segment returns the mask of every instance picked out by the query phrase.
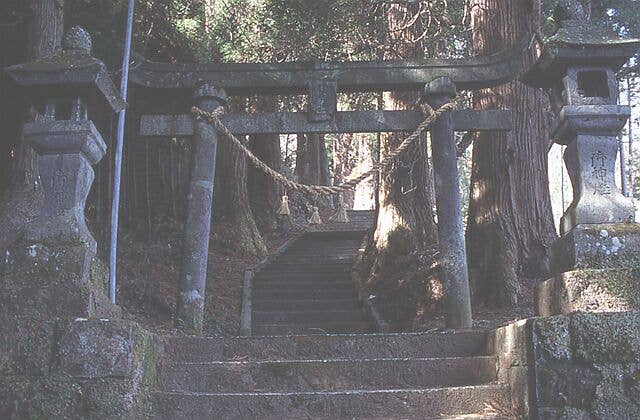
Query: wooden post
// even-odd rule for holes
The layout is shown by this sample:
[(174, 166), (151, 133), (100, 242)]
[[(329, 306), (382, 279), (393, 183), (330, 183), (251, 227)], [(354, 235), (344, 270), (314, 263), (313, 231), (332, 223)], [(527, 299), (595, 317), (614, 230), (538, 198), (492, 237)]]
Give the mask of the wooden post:
[[(192, 164), (187, 209), (187, 216), (183, 249), (183, 264), (181, 273), (179, 293), (177, 303), (176, 326), (186, 332), (193, 334), (202, 334), (204, 313), (204, 305), (211, 221), (218, 136), (217, 130), (207, 121), (199, 120), (194, 122), (194, 141), (192, 153)], [(202, 84), (195, 92), (196, 103), (200, 109), (210, 112), (225, 103), (226, 95), (224, 91), (207, 84)]]
[[(465, 241), (461, 205), (461, 196), (458, 179), (455, 138), (451, 112), (443, 113), (439, 120), (431, 126), (431, 143), (436, 196), (436, 205), (438, 217), (438, 226), (439, 242), (445, 287), (446, 321), (447, 327), (455, 329), (466, 329), (472, 327), (472, 318)], [(445, 77), (438, 77), (425, 86), (423, 100), (436, 109), (449, 102), (456, 94), (456, 87), (450, 79)]]

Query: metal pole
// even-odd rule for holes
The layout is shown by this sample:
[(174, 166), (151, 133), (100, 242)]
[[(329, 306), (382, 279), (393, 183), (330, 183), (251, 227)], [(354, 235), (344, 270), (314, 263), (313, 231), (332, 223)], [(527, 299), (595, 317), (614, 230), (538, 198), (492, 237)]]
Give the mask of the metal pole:
[(562, 209), (562, 213), (563, 215), (566, 209), (565, 190), (564, 164), (563, 155), (564, 157), (565, 146), (561, 146), (560, 149), (560, 161), (561, 183), (561, 191)]
[[(115, 159), (114, 188), (112, 201), (111, 222), (110, 254), (109, 263), (109, 296), (111, 303), (116, 304), (116, 277), (117, 245), (119, 216), (120, 190), (124, 133), (126, 114), (126, 106), (119, 114)], [(128, 90), (129, 66), (131, 51), (134, 12), (135, 6), (135, 0), (129, 0), (128, 8), (122, 71), (121, 88), (121, 96), (125, 103), (127, 102)]]
[[(467, 329), (472, 327), (472, 318), (468, 272), (460, 190), (458, 180), (455, 138), (451, 113), (447, 112), (441, 115), (440, 119), (431, 126), (431, 144), (437, 208), (439, 245), (445, 286), (446, 324), (449, 329)], [(423, 99), (436, 110), (456, 96), (456, 87), (449, 78), (439, 77), (425, 86)]]
[(631, 114), (628, 121), (628, 187), (628, 196), (632, 198), (634, 197), (634, 189), (633, 156), (633, 113), (632, 94), (631, 79), (629, 74), (627, 74), (627, 96), (628, 104), (631, 110)]

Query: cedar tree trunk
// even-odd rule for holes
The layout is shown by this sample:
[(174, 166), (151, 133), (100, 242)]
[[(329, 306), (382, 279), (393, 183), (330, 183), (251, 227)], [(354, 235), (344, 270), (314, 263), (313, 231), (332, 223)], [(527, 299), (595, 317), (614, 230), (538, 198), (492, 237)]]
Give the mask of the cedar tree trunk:
[[(217, 167), (215, 181), (216, 190), (214, 215), (224, 221), (229, 223), (233, 231), (228, 239), (228, 243), (233, 243), (233, 247), (241, 252), (260, 256), (266, 254), (266, 245), (258, 228), (250, 206), (249, 193), (247, 183), (247, 175), (248, 171), (246, 158), (242, 152), (227, 139), (223, 138), (218, 142), (218, 150)], [(245, 108), (233, 102), (229, 112), (240, 112)]]
[[(271, 231), (277, 228), (277, 211), (281, 202), (281, 189), (279, 184), (252, 165), (249, 165), (248, 179), (249, 195), (252, 210), (259, 227), (264, 231)], [(250, 146), (255, 155), (272, 168), (280, 172), (281, 166), (280, 136), (275, 134), (250, 135)], [(255, 112), (276, 112), (277, 102), (275, 97), (259, 97), (254, 107)]]
[[(414, 320), (421, 304), (430, 298), (425, 275), (420, 269), (420, 257), (429, 246), (435, 243), (437, 233), (433, 215), (434, 198), (431, 169), (426, 148), (426, 142), (423, 138), (418, 144), (402, 155), (394, 166), (380, 176), (375, 230), (366, 250), (363, 277), (367, 278), (366, 295), (376, 295), (374, 305), (395, 304), (394, 315), (387, 315), (381, 311), (383, 317), (397, 324), (397, 328), (407, 328)], [(419, 5), (406, 3), (392, 3), (386, 16), (389, 37), (388, 44), (394, 46), (393, 56), (386, 56), (382, 58), (396, 58), (398, 53), (406, 59), (422, 57), (423, 53), (419, 43), (409, 42), (421, 33), (419, 25), (408, 23), (406, 18), (417, 13)], [(415, 94), (393, 93), (384, 97), (385, 109), (399, 110), (412, 108), (417, 98)], [(407, 134), (395, 135), (381, 135), (380, 146), (380, 159), (397, 147)]]
[[(4, 254), (6, 250), (13, 242), (19, 238), (25, 225), (36, 217), (41, 207), (42, 199), (42, 192), (39, 182), (34, 149), (24, 144), (21, 138), (14, 150), (14, 156), (10, 173), (10, 182), (0, 208), (0, 253)], [(26, 58), (27, 62), (53, 54), (60, 48), (63, 32), (64, 0), (31, 0), (30, 5), (30, 14), (26, 22), (27, 37)], [(36, 111), (30, 111), (30, 118), (37, 118)]]
[[(548, 271), (546, 260), (549, 246), (556, 238), (553, 222), (548, 185), (547, 160), (548, 131), (546, 97), (541, 90), (528, 87), (516, 80), (501, 86), (476, 92), (472, 104), (476, 110), (494, 109), (511, 109), (513, 117), (513, 131), (509, 133), (480, 133), (474, 145), (467, 236), (470, 269), (476, 296), (503, 305), (517, 305), (521, 290), (518, 275), (531, 277), (544, 275)], [(472, 9), (473, 49), (474, 55), (488, 55), (507, 47), (526, 35), (539, 30), (541, 13), (539, 0), (478, 0)]]

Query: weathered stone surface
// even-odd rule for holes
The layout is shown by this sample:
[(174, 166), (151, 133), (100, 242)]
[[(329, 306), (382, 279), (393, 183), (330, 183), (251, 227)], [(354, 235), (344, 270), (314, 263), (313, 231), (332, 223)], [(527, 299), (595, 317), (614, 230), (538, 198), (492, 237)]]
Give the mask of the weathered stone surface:
[[(598, 105), (600, 109), (608, 112), (599, 112), (593, 113), (594, 108), (576, 108), (573, 112), (581, 113), (584, 118), (581, 122), (587, 126), (597, 127), (600, 124), (599, 117), (605, 116), (608, 118), (615, 115), (620, 115), (620, 118), (625, 118), (629, 114), (626, 114), (627, 108), (624, 106), (618, 106), (619, 94), (617, 82), (613, 70), (605, 66), (599, 67), (588, 67), (576, 66), (567, 69), (567, 74), (562, 80), (564, 88), (563, 99), (564, 105), (573, 106), (581, 106)], [(590, 114), (594, 120), (586, 119)], [(569, 109), (564, 112), (571, 112), (573, 110)], [(563, 112), (564, 110), (560, 109), (556, 111)]]
[[(382, 132), (402, 132), (413, 131), (424, 119), (423, 113), (418, 111), (346, 111), (336, 112), (333, 120), (321, 122), (309, 122), (307, 116), (303, 113), (290, 112), (274, 113), (227, 114), (220, 117), (221, 122), (232, 132), (239, 135), (262, 134), (331, 133)], [(507, 110), (460, 110), (452, 112), (454, 131), (508, 131), (512, 129), (511, 112)], [(194, 123), (191, 115), (145, 115), (141, 117), (140, 130), (142, 136), (164, 137), (173, 136), (192, 136), (194, 132)]]
[(223, 64), (172, 64), (158, 63), (142, 60), (131, 71), (131, 82), (143, 87), (179, 90), (184, 89), (192, 89), (203, 81), (222, 87), (231, 95), (254, 94), (266, 93), (271, 94), (291, 94), (308, 92), (308, 83), (320, 74), (335, 76), (337, 84), (338, 91), (420, 90), (425, 82), (441, 76), (450, 77), (456, 84), (459, 89), (465, 89), (495, 86), (514, 79), (521, 72), (523, 63), (522, 56), (527, 50), (530, 40), (527, 36), (509, 48), (494, 55), (467, 59), (407, 61), (321, 63), (316, 62), (300, 63), (275, 63), (261, 64), (245, 63)]
[[(557, 89), (560, 81), (567, 73), (568, 68), (581, 66), (607, 68), (616, 71), (626, 63), (637, 51), (640, 44), (640, 39), (620, 38), (620, 34), (614, 31), (607, 25), (596, 24), (586, 19), (573, 19), (578, 16), (583, 14), (579, 9), (570, 10), (573, 6), (568, 9), (559, 10), (562, 20), (556, 33), (547, 40), (544, 45), (534, 50), (537, 58), (536, 63), (523, 75), (522, 80), (526, 83), (536, 87)], [(561, 97), (561, 92), (554, 93)]]
[(617, 135), (624, 125), (629, 115), (629, 108), (615, 106), (581, 105), (577, 106), (565, 106), (560, 113), (558, 126), (553, 136), (559, 142), (567, 145), (564, 155), (564, 160), (573, 188), (573, 201), (567, 209), (561, 220), (561, 233), (565, 234), (578, 225), (584, 224), (620, 223), (633, 221), (635, 212), (632, 201), (621, 193), (615, 182), (615, 165), (618, 148)]
[(569, 319), (562, 317), (547, 318), (537, 319), (532, 330), (535, 338), (539, 344), (539, 348), (544, 352), (544, 357), (553, 360), (563, 361), (571, 359), (571, 341), (569, 327)]
[(551, 254), (551, 271), (558, 274), (576, 269), (607, 269), (636, 268), (640, 266), (640, 224), (634, 223), (618, 223), (616, 224), (604, 224), (582, 225), (577, 226), (563, 236), (552, 245)]
[(567, 20), (579, 20), (583, 21), (589, 19), (589, 15), (582, 4), (577, 0), (559, 0), (554, 10), (554, 16), (556, 21), (561, 22)]
[[(212, 208), (212, 202), (214, 195), (214, 178), (216, 165), (217, 147), (219, 134), (215, 128), (205, 120), (194, 120), (194, 143), (187, 208), (187, 216), (185, 224), (185, 237), (183, 245), (182, 267), (180, 275), (180, 285), (176, 313), (176, 325), (185, 331), (196, 334), (201, 334), (203, 328), (207, 265), (209, 253), (209, 249)], [(194, 92), (197, 106), (204, 111), (212, 112), (224, 104), (226, 93), (217, 87), (205, 83), (200, 85)]]
[(337, 84), (335, 79), (330, 75), (323, 75), (321, 74), (309, 82), (308, 113), (308, 120), (311, 122), (317, 122), (332, 121), (337, 111)]
[(88, 35), (78, 28), (73, 28), (65, 38), (65, 42), (69, 49), (41, 59), (31, 63), (21, 64), (6, 68), (5, 71), (16, 85), (20, 87), (22, 94), (32, 100), (34, 104), (40, 104), (43, 98), (43, 87), (51, 95), (48, 99), (59, 98), (82, 97), (91, 105), (98, 105), (97, 109), (105, 107), (110, 110), (117, 112), (123, 109), (125, 105), (103, 62), (91, 56), (88, 51), (91, 47)]
[(201, 365), (164, 364), (160, 378), (160, 390), (168, 392), (205, 392), (214, 393), (251, 392), (258, 389), (264, 392), (308, 392), (395, 389), (416, 389), (479, 385), (496, 382), (496, 365), (494, 356), (476, 356), (476, 357), (442, 359), (380, 359), (314, 360), (298, 361), (294, 360), (274, 361), (243, 361), (225, 362)]
[(536, 289), (536, 306), (537, 314), (543, 316), (550, 316), (578, 312), (617, 312), (635, 310), (640, 310), (640, 269), (630, 269), (612, 270), (576, 270), (564, 273), (542, 283)]
[[(618, 313), (581, 313), (543, 318), (533, 318), (504, 327), (494, 332), (489, 348), (495, 348), (499, 359), (498, 381), (508, 380), (512, 391), (512, 402), (518, 413), (526, 418), (553, 419), (628, 419), (637, 418), (640, 411), (640, 318), (640, 312)], [(528, 364), (524, 366), (513, 364), (509, 349), (523, 347), (528, 350)], [(520, 329), (522, 333), (505, 333)]]
[(36, 318), (27, 316), (19, 317), (14, 314), (9, 314), (4, 311), (0, 311), (0, 377), (6, 376), (31, 375), (43, 375), (49, 372), (51, 362), (54, 352), (54, 339), (56, 332), (56, 322), (52, 320), (43, 322)]
[(44, 205), (38, 218), (26, 227), (24, 237), (26, 241), (51, 245), (71, 243), (86, 243), (90, 249), (95, 249), (95, 241), (86, 225), (84, 211), (87, 197), (94, 178), (93, 164), (97, 163), (106, 153), (106, 144), (91, 121), (83, 121), (56, 121), (26, 124), (23, 131), (25, 139), (38, 153), (37, 163), (44, 193)]
[(584, 410), (571, 407), (563, 407), (559, 408), (551, 407), (543, 407), (538, 410), (538, 420), (592, 420), (592, 416), (588, 412)]
[[(4, 325), (0, 327), (3, 337), (14, 343), (19, 350), (8, 353), (0, 353), (0, 418), (7, 419), (37, 418), (92, 419), (135, 419), (148, 418), (151, 411), (150, 392), (156, 385), (158, 364), (163, 352), (162, 343), (135, 323), (126, 321), (77, 320), (64, 319), (59, 321), (31, 322), (29, 328), (21, 329), (27, 324), (19, 322), (20, 329), (13, 328), (9, 332)], [(121, 347), (124, 337), (128, 344)], [(38, 366), (34, 368), (36, 358)]]
[(92, 379), (112, 377), (119, 378), (127, 377), (131, 375), (133, 351), (135, 337), (132, 324), (117, 322), (113, 322), (109, 320), (90, 320), (76, 319), (69, 327), (65, 335), (61, 337), (59, 345), (60, 368), (72, 377)]
[(75, 26), (70, 28), (63, 38), (63, 50), (74, 50), (81, 51), (87, 54), (92, 54), (92, 41), (91, 37), (87, 31), (83, 27)]
[[(438, 232), (442, 280), (446, 291), (444, 302), (446, 324), (448, 328), (460, 329), (471, 328), (472, 324), (471, 304), (465, 238), (464, 233), (460, 187), (458, 181), (458, 170), (456, 156), (456, 143), (450, 111), (445, 112), (430, 127), (432, 159), (438, 221)], [(432, 80), (425, 85), (421, 101), (436, 109), (443, 107), (455, 97), (456, 87), (452, 80), (446, 77), (440, 77)]]
[[(534, 319), (533, 347), (535, 358), (532, 374), (536, 382), (536, 393), (531, 395), (538, 409), (538, 416), (543, 419), (588, 418), (636, 418), (640, 410), (640, 398), (638, 392), (640, 377), (640, 312), (590, 314), (585, 313)], [(568, 324), (568, 338), (562, 340), (561, 347), (553, 337), (559, 334), (567, 336)], [(559, 352), (563, 357), (557, 358)]]
[(94, 256), (96, 252), (84, 244), (53, 247), (37, 244), (19, 242), (8, 251), (3, 270), (0, 274), (0, 300), (1, 312), (45, 321), (59, 317), (111, 317), (119, 315), (119, 308), (110, 304), (104, 291), (104, 282), (106, 275), (104, 268)]
[(579, 360), (590, 363), (640, 363), (640, 312), (626, 312), (620, 313), (591, 314), (587, 313), (571, 315), (571, 333), (574, 357)]
[(105, 153), (107, 147), (92, 122), (85, 120), (53, 121), (27, 123), (23, 131), (25, 140), (37, 153), (37, 163), (44, 193), (44, 204), (36, 219), (27, 224), (20, 240), (8, 250), (3, 270), (0, 276), (0, 301), (5, 312), (45, 320), (66, 316), (73, 317), (110, 316), (117, 315), (117, 308), (108, 302), (103, 281), (105, 273), (96, 259), (96, 242), (86, 224), (84, 212), (87, 196), (94, 178), (93, 164), (97, 163)]
[(217, 419), (300, 419), (304, 418), (323, 419), (383, 418), (421, 419), (455, 417), (465, 414), (482, 412), (489, 401), (501, 407), (508, 406), (508, 386), (499, 384), (492, 384), (474, 387), (420, 389), (414, 390), (386, 390), (366, 391), (295, 393), (234, 393), (220, 394), (154, 393), (156, 405), (156, 419), (168, 420)]
[(489, 335), (487, 346), (487, 353), (497, 355), (498, 381), (504, 383), (508, 383), (511, 389), (512, 406), (515, 411), (525, 417), (529, 416), (534, 410), (530, 398), (532, 383), (529, 375), (532, 370), (533, 360), (531, 334), (532, 322), (528, 320), (521, 320), (495, 330)]

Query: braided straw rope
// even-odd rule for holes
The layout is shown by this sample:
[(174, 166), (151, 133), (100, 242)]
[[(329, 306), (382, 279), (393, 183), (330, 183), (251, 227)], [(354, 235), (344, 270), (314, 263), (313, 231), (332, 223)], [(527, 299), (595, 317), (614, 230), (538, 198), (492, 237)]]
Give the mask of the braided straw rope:
[(424, 121), (418, 125), (417, 129), (410, 135), (392, 152), (387, 155), (381, 162), (373, 164), (370, 169), (338, 185), (332, 186), (325, 186), (301, 184), (276, 171), (263, 162), (240, 140), (220, 121), (219, 117), (224, 114), (224, 107), (218, 107), (211, 113), (194, 106), (191, 111), (197, 120), (205, 120), (214, 125), (218, 131), (228, 138), (248, 157), (252, 164), (276, 181), (282, 184), (288, 189), (315, 196), (320, 195), (329, 196), (342, 193), (350, 190), (354, 190), (357, 185), (364, 180), (388, 167), (399, 156), (415, 143), (424, 132), (445, 113), (455, 110), (457, 106), (454, 100), (435, 110), (427, 104), (421, 104), (421, 108), (426, 117)]

